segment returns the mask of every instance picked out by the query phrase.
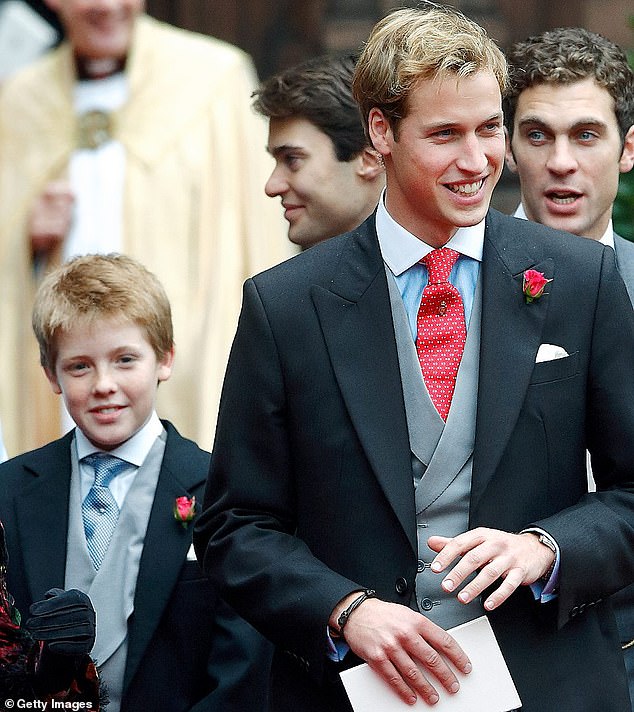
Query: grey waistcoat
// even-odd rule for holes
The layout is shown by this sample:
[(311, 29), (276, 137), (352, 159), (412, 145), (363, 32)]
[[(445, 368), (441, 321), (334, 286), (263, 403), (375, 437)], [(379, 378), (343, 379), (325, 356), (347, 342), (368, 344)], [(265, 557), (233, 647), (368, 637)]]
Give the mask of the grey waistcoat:
[(457, 378), (456, 386), (446, 424), (439, 416), (426, 389), (403, 302), (392, 274), (387, 270), (387, 274), (410, 442), (415, 490), (416, 517), (418, 540), (418, 567), (416, 579), (416, 603), (420, 612), (445, 629), (478, 617), (484, 613), (479, 598), (466, 606), (457, 600), (456, 593), (450, 594), (443, 591), (440, 584), (445, 574), (431, 573), (430, 566), (435, 554), (425, 543), (430, 535), (454, 536), (468, 530), (469, 506), (476, 415), (482, 298), (479, 280), (476, 290), (464, 351)]
[(87, 549), (81, 510), (80, 477), (75, 442), (72, 446), (72, 469), (69, 508), (69, 521), (65, 578), (65, 588), (77, 588), (89, 594), (95, 608), (97, 637), (91, 655), (97, 664), (100, 676), (107, 687), (109, 697), (108, 712), (119, 712), (121, 701), (127, 651), (127, 622), (134, 609), (134, 598), (140, 560), (165, 448), (166, 432), (157, 439), (137, 473), (124, 501), (114, 534), (99, 570), (95, 571)]

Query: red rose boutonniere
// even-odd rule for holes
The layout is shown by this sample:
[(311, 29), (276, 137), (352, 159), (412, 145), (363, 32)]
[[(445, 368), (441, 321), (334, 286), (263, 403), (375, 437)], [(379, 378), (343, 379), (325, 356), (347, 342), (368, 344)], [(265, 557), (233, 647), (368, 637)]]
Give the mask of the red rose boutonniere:
[(196, 499), (194, 495), (190, 498), (184, 496), (176, 497), (173, 510), (174, 517), (176, 521), (180, 522), (183, 528), (187, 528), (188, 524), (192, 521), (195, 515), (196, 505)]
[(553, 280), (549, 279), (546, 279), (543, 273), (535, 270), (530, 269), (525, 271), (523, 277), (523, 293), (525, 296), (526, 303), (530, 303), (541, 297), (547, 284)]

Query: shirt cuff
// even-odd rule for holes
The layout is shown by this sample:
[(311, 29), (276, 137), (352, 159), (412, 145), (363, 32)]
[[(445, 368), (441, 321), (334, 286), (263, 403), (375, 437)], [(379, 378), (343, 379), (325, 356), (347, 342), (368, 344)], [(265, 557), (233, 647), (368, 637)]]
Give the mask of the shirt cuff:
[(350, 649), (343, 638), (334, 639), (330, 634), (328, 627), (326, 628), (327, 642), (327, 655), (328, 659), (334, 662), (341, 662), (349, 651)]

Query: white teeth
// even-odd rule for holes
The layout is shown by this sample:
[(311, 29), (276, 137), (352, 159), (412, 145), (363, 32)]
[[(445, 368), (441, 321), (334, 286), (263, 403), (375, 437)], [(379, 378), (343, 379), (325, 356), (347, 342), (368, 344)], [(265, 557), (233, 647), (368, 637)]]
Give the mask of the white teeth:
[(555, 203), (563, 205), (569, 204), (573, 203), (576, 199), (576, 196), (572, 196), (562, 197), (552, 195), (551, 198)]
[(483, 180), (469, 184), (463, 184), (454, 186), (450, 186), (450, 188), (453, 192), (462, 194), (469, 195), (473, 194), (479, 191), (483, 184)]
[(105, 408), (99, 409), (99, 412), (103, 414), (108, 414), (113, 413), (117, 411), (117, 408), (115, 407), (108, 407), (110, 408)]

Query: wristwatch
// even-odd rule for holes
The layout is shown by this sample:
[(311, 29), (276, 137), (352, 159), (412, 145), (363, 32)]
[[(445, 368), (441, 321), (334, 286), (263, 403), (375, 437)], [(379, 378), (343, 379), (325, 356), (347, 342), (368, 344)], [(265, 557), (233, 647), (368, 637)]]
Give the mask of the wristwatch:
[(557, 562), (557, 547), (553, 539), (548, 534), (535, 532), (539, 542), (551, 550), (555, 556), (551, 565), (544, 575), (539, 580), (546, 584), (551, 577)]

